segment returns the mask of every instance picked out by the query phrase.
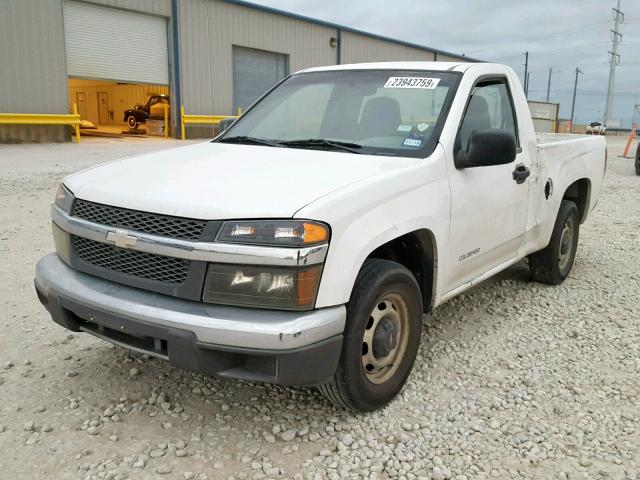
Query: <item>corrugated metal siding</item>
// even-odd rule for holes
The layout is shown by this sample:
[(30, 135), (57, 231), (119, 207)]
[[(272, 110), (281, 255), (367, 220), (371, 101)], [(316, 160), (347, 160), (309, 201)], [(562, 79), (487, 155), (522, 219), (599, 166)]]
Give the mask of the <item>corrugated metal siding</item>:
[(62, 0), (1, 0), (0, 5), (0, 112), (21, 113), (67, 113), (67, 97), (62, 10)]
[(257, 10), (246, 8), (216, 0), (192, 0), (180, 3), (181, 57), (183, 100), (187, 113), (200, 114), (232, 114), (233, 78), (232, 46), (236, 45), (284, 54), (288, 55), (290, 72), (307, 67), (336, 64), (336, 48), (329, 46), (330, 38), (336, 36), (335, 29)]
[(442, 54), (438, 53), (440, 54), (437, 54), (437, 61), (442, 62), (465, 62), (470, 61), (461, 57), (447, 56), (449, 55)]
[(431, 52), (367, 36), (346, 31), (342, 33), (342, 63), (354, 63), (384, 61), (430, 61), (434, 60), (434, 54)]
[(129, 10), (169, 17), (171, 16), (171, 0), (89, 0), (90, 3), (120, 8)]

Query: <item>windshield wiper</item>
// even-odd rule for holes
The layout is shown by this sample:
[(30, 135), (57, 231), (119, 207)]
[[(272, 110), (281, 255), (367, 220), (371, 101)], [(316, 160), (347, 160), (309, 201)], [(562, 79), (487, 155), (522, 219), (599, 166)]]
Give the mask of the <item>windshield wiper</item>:
[(273, 147), (280, 147), (282, 146), (279, 142), (272, 140), (263, 139), (255, 137), (245, 136), (234, 136), (230, 137), (226, 137), (217, 141), (220, 143), (227, 143), (248, 144), (252, 144), (263, 145)]
[(354, 143), (319, 138), (317, 139), (305, 139), (284, 141), (278, 142), (282, 145), (292, 147), (327, 147), (344, 150), (349, 152), (358, 154), (363, 153), (357, 150), (363, 148), (362, 145)]

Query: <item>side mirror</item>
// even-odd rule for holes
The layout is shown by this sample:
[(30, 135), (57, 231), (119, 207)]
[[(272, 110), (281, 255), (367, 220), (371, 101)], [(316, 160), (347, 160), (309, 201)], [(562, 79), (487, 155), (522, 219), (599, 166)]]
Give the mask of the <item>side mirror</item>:
[(455, 153), (454, 160), (455, 167), (459, 169), (507, 164), (513, 162), (516, 156), (516, 141), (513, 134), (503, 130), (494, 129), (474, 130), (469, 139), (466, 151), (463, 147)]
[(220, 133), (222, 133), (228, 129), (235, 121), (237, 119), (231, 118), (226, 118), (228, 119), (224, 119), (219, 122)]

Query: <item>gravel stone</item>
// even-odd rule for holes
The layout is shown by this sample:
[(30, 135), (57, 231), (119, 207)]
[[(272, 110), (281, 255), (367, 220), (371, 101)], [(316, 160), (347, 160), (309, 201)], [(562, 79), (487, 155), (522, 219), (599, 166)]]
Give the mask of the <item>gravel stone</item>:
[(165, 450), (161, 448), (157, 448), (159, 449), (154, 449), (149, 452), (149, 456), (152, 458), (157, 458), (161, 457), (165, 455)]
[(352, 435), (350, 434), (345, 434), (340, 437), (340, 441), (346, 446), (348, 447), (352, 445), (354, 443), (354, 439)]
[(161, 474), (161, 475), (168, 474), (172, 472), (173, 468), (171, 465), (165, 464), (160, 464), (156, 466), (156, 473)]

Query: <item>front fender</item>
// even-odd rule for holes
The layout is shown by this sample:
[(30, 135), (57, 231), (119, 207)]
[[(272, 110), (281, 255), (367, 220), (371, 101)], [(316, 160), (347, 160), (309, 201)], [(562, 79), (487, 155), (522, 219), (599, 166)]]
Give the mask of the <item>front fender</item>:
[(413, 165), (386, 175), (369, 178), (348, 186), (316, 201), (296, 213), (296, 217), (326, 221), (332, 227), (332, 236), (316, 303), (317, 308), (346, 303), (349, 299), (357, 274), (368, 255), (380, 246), (407, 233), (422, 229), (431, 230), (436, 245), (442, 245), (448, 237), (450, 201), (449, 187), (442, 150), (438, 147), (432, 156), (426, 159), (417, 159)]

